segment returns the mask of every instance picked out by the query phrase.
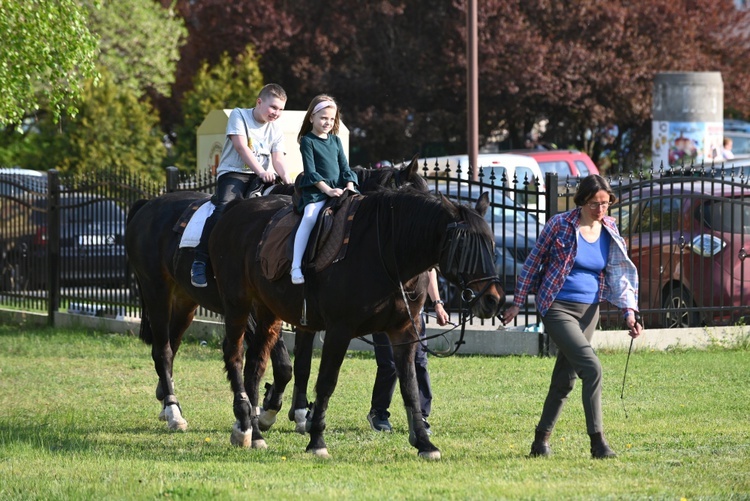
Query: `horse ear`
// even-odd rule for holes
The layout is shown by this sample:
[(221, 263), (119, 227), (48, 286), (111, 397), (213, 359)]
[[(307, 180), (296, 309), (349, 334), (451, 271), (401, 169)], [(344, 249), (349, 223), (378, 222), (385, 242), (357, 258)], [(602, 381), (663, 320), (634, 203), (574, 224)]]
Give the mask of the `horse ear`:
[(408, 176), (409, 179), (418, 174), (419, 163), (418, 159), (420, 154), (415, 154), (410, 163), (404, 170), (404, 171)]
[(480, 196), (477, 202), (476, 206), (476, 210), (480, 216), (484, 217), (490, 203), (489, 196), (488, 192), (483, 192)]
[(440, 193), (440, 200), (443, 206), (447, 209), (456, 217), (458, 217), (459, 211), (456, 203), (447, 198), (443, 193)]

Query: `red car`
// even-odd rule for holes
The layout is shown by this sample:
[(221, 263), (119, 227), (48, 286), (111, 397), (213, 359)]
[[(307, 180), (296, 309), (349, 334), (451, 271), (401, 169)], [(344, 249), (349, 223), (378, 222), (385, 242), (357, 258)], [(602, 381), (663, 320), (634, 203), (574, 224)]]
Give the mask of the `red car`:
[(640, 282), (639, 303), (648, 327), (678, 327), (733, 324), (750, 313), (750, 260), (744, 260), (750, 253), (750, 188), (742, 185), (713, 179), (676, 179), (643, 182), (621, 187), (620, 200), (609, 212), (618, 219), (621, 232), (628, 242), (630, 255), (639, 271)]
[(599, 174), (599, 170), (589, 156), (585, 153), (575, 150), (527, 150), (518, 153), (534, 158), (539, 165), (543, 173), (556, 173), (560, 182), (565, 182), (567, 178), (576, 177), (585, 177), (591, 174)]

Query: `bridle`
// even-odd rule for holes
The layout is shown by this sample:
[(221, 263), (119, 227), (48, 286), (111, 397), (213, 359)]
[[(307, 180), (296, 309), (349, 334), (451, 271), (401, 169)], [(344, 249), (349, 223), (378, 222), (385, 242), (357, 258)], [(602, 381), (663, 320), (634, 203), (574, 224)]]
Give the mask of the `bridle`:
[[(461, 301), (470, 310), (492, 285), (501, 282), (496, 275), (493, 261), (494, 251), (491, 244), (479, 234), (472, 231), (469, 225), (464, 221), (449, 223), (440, 245), (440, 268), (443, 275), (450, 280), (458, 284), (461, 290)], [(477, 295), (470, 286), (475, 283), (483, 281), (487, 282)], [(466, 275), (475, 275), (481, 273), (480, 277), (468, 280)]]
[[(380, 213), (378, 209), (376, 216), (379, 256), (383, 267), (390, 281), (399, 287), (415, 334), (416, 340), (397, 344), (403, 345), (421, 342), (424, 350), (434, 356), (441, 357), (449, 357), (456, 353), (461, 345), (465, 343), (464, 339), (466, 323), (472, 315), (470, 311), (493, 284), (499, 284), (500, 280), (496, 275), (492, 258), (494, 254), (492, 246), (476, 232), (472, 231), (470, 225), (462, 221), (449, 223), (441, 240), (439, 264), (441, 273), (452, 282), (459, 284), (461, 291), (461, 321), (453, 327), (437, 334), (421, 338), (414, 318), (409, 307), (409, 301), (398, 270), (395, 242), (392, 247), (395, 266), (395, 278), (391, 275), (386, 264), (380, 239)], [(453, 348), (443, 351), (435, 351), (428, 348), (425, 341), (443, 336), (456, 328), (461, 325), (460, 336)], [(488, 283), (476, 294), (470, 285), (484, 281)], [(476, 275), (477, 271), (481, 274), (480, 278), (466, 279), (467, 275)], [(374, 342), (361, 338), (365, 342), (374, 346)], [(394, 224), (390, 226), (393, 238)], [(391, 213), (394, 206), (390, 205)]]

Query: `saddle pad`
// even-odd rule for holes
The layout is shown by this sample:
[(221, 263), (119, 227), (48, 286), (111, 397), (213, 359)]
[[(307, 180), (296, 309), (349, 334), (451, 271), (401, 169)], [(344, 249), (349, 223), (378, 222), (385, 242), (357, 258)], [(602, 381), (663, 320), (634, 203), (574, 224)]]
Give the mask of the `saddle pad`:
[(207, 203), (209, 199), (197, 201), (190, 205), (182, 215), (173, 229), (178, 233), (182, 233), (179, 245), (179, 248), (193, 247), (197, 246), (200, 240), (206, 219), (212, 214), (216, 206), (212, 203)]
[[(334, 214), (329, 206), (324, 208), (308, 243), (308, 253), (310, 248), (315, 249), (314, 254), (310, 260), (316, 271), (321, 271), (331, 264), (345, 257), (351, 226), (355, 212), (362, 198), (360, 195), (353, 195), (344, 200)], [(289, 274), (291, 266), (291, 245), (290, 237), (294, 239), (294, 233), (301, 218), (294, 210), (293, 204), (278, 211), (267, 224), (256, 252), (256, 260), (260, 262), (262, 274), (271, 282)], [(323, 232), (317, 228), (324, 228)], [(327, 217), (330, 221), (324, 221)]]
[(348, 247), (351, 226), (356, 212), (363, 197), (360, 195), (352, 195), (347, 198), (334, 216), (334, 220), (332, 225), (328, 234), (322, 237), (321, 246), (316, 248), (316, 252), (313, 257), (312, 264), (318, 272), (326, 268), (331, 264), (344, 258)]

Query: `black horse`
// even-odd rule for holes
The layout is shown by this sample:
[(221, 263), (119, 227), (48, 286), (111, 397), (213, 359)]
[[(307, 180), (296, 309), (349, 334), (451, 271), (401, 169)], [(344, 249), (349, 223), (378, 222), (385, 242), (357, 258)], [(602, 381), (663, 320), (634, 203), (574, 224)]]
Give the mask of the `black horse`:
[[(180, 346), (185, 331), (191, 322), (198, 305), (222, 315), (223, 309), (213, 277), (209, 275), (209, 287), (197, 289), (190, 284), (189, 262), (192, 258), (191, 250), (183, 250), (178, 253), (179, 235), (172, 230), (183, 212), (195, 201), (207, 198), (205, 194), (193, 192), (178, 192), (149, 201), (141, 199), (129, 211), (126, 232), (126, 247), (130, 265), (135, 272), (141, 291), (155, 287), (161, 292), (145, 301), (142, 293), (142, 316), (140, 330), (141, 339), (152, 346), (152, 356), (159, 379), (156, 388), (156, 397), (161, 403), (159, 418), (166, 421), (170, 430), (187, 430), (187, 424), (175, 394), (172, 378), (174, 358)], [(418, 164), (415, 158), (408, 166), (373, 170), (356, 168), (362, 191), (370, 191), (385, 187), (415, 186), (426, 191), (427, 185), (418, 172)], [(274, 369), (274, 392), (269, 404), (269, 409), (280, 409), (281, 396), (292, 375), (291, 362), (284, 341), (280, 339), (272, 351), (271, 357)], [(306, 341), (300, 341), (302, 353), (312, 353), (312, 337), (302, 334), (299, 339), (310, 339), (308, 349)], [(271, 192), (293, 194), (290, 185), (276, 185)], [(252, 320), (247, 331), (248, 337), (252, 337)], [(299, 358), (304, 361), (310, 355), (304, 355)], [(275, 418), (275, 410), (270, 413)]]
[[(287, 197), (272, 196), (240, 201), (233, 204), (215, 227), (209, 242), (209, 251), (225, 318), (224, 361), (234, 397), (234, 412), (237, 419), (231, 435), (231, 443), (245, 447), (266, 447), (258, 425), (258, 388), (270, 351), (279, 338), (282, 321), (298, 326), (306, 299), (307, 329), (326, 332), (316, 387), (316, 399), (306, 426), (311, 438), (306, 450), (321, 456), (328, 456), (323, 436), (328, 401), (336, 385), (340, 368), (351, 338), (378, 331), (386, 331), (391, 341), (409, 426), (409, 442), (418, 449), (420, 456), (432, 459), (440, 458), (440, 452), (431, 442), (424, 426), (418, 401), (414, 364), (415, 341), (419, 335), (413, 325), (426, 299), (423, 293), (403, 304), (411, 289), (424, 291), (426, 286), (425, 270), (438, 265), (448, 280), (475, 297), (470, 306), (473, 313), (482, 318), (495, 317), (504, 301), (504, 293), (496, 277), (493, 262), (494, 238), (483, 216), (489, 204), (487, 193), (481, 195), (475, 210), (429, 194), (398, 191), (384, 191), (363, 197), (353, 222), (346, 257), (315, 273), (307, 273), (305, 286), (293, 286), (287, 277), (269, 282), (255, 258), (255, 251), (269, 220), (288, 203)], [(257, 323), (253, 342), (248, 343), (247, 359), (259, 361), (243, 366), (243, 346), (246, 322), (251, 312)], [(146, 289), (142, 292), (147, 303), (165, 292)]]
[[(306, 434), (306, 419), (309, 406), (307, 391), (311, 369), (315, 331), (305, 326), (295, 327), (294, 363), (293, 367), (294, 381), (292, 401), (288, 415), (289, 420), (295, 423), (295, 432)], [(365, 169), (357, 167), (353, 168), (358, 177), (361, 191), (365, 193), (388, 189), (410, 188), (425, 193), (429, 191), (428, 183), (419, 175), (416, 155), (409, 164), (396, 168)], [(266, 383), (266, 390), (259, 416), (259, 430), (268, 431), (276, 421), (277, 413), (281, 410), (284, 391), (290, 380), (289, 375), (292, 370), (290, 358), (282, 338), (270, 352), (270, 358), (273, 368), (273, 384)], [(294, 194), (290, 185), (276, 185), (268, 194)], [(415, 293), (425, 293), (426, 289), (422, 282), (414, 282)], [(255, 365), (260, 362), (251, 358), (246, 360), (247, 365)], [(253, 329), (248, 329), (245, 334), (252, 340)]]

